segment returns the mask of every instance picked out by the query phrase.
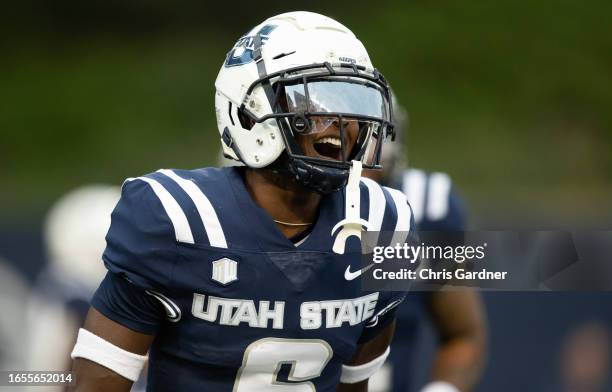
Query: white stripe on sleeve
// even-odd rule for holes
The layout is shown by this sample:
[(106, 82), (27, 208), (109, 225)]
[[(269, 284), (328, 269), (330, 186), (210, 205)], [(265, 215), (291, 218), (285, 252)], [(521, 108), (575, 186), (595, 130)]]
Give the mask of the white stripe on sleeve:
[(405, 242), (409, 232), (412, 213), (406, 197), (401, 191), (386, 187), (385, 188), (390, 194), (396, 207), (397, 215), (397, 222), (394, 230), (395, 232), (392, 239), (391, 245), (400, 244)]
[(424, 213), (426, 180), (426, 175), (424, 171), (416, 169), (410, 169), (405, 171), (403, 177), (403, 185), (402, 190), (406, 196), (413, 210), (415, 222), (417, 223), (421, 222)]
[(194, 242), (192, 232), (185, 214), (178, 203), (168, 191), (156, 180), (146, 177), (140, 177), (133, 179), (128, 179), (129, 181), (136, 180), (141, 180), (146, 182), (150, 185), (154, 192), (161, 202), (174, 228), (176, 240), (180, 242), (193, 244)]
[(368, 231), (380, 231), (381, 229), (385, 211), (386, 204), (386, 200), (381, 186), (371, 179), (362, 177), (361, 180), (366, 186), (368, 190), (369, 198)]
[(438, 173), (432, 173), (429, 178), (428, 191), (428, 197), (426, 213), (429, 220), (434, 221), (443, 219), (448, 214), (449, 206), (449, 198), (451, 186), (451, 181), (449, 176), (445, 173), (436, 172)]
[(194, 203), (198, 211), (200, 217), (202, 221), (211, 246), (222, 248), (227, 248), (227, 242), (219, 220), (214, 208), (207, 197), (202, 191), (194, 182), (181, 177), (171, 170), (163, 169), (158, 171), (173, 180), (188, 194)]

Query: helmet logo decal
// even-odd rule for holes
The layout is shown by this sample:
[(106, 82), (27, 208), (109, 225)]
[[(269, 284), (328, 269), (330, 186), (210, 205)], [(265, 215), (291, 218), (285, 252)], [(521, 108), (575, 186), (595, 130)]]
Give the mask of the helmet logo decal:
[(347, 57), (339, 57), (339, 61), (344, 62), (351, 64), (357, 64), (357, 61), (355, 59)]
[(257, 35), (261, 37), (262, 47), (269, 37), (269, 34), (278, 26), (274, 25), (265, 25), (254, 35), (245, 35), (240, 38), (228, 54), (225, 63), (225, 67), (237, 66), (247, 64), (253, 61), (254, 39)]

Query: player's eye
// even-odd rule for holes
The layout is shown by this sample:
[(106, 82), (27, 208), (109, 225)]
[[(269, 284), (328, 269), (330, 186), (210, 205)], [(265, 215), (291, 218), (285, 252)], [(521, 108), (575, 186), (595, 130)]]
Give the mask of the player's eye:
[[(337, 128), (340, 129), (340, 121), (336, 119), (337, 120), (334, 120), (332, 124)], [(341, 125), (345, 130), (349, 125), (350, 123), (347, 121), (342, 121)]]

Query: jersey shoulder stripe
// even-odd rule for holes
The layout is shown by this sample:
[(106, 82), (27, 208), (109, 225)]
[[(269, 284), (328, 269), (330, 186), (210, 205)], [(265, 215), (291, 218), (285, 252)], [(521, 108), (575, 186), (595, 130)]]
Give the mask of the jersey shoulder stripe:
[(167, 189), (157, 180), (146, 176), (143, 176), (135, 178), (128, 178), (124, 183), (124, 187), (127, 182), (136, 181), (144, 181), (150, 186), (154, 193), (160, 201), (164, 210), (171, 222), (174, 230), (176, 241), (191, 244), (195, 243), (192, 231), (186, 215), (180, 205)]
[(417, 224), (424, 221), (432, 222), (441, 221), (447, 218), (451, 212), (452, 182), (448, 174), (441, 172), (428, 173), (422, 170), (416, 169), (407, 169), (402, 176), (402, 190), (407, 197), (412, 207)]
[(436, 172), (430, 174), (429, 177), (427, 193), (427, 202), (426, 215), (429, 220), (436, 221), (445, 218), (449, 212), (449, 202), (451, 187), (451, 181), (449, 176), (446, 173)]
[(412, 212), (405, 194), (398, 190), (391, 188), (383, 187), (390, 195), (392, 199), (395, 206), (397, 215), (397, 219), (394, 231), (406, 231), (406, 232), (410, 230), (410, 223), (412, 216)]
[[(175, 233), (176, 241), (189, 244), (209, 244), (214, 247), (223, 248), (228, 248), (228, 242), (217, 212), (208, 197), (197, 183), (191, 178), (185, 178), (184, 174), (191, 171), (180, 171), (168, 169), (161, 169), (155, 172), (136, 178), (130, 179), (126, 181), (140, 180), (149, 184), (162, 205), (165, 212), (172, 224)], [(180, 176), (177, 172), (183, 172)]]
[[(391, 243), (400, 243), (405, 241), (411, 229), (412, 219), (412, 211), (408, 203), (406, 196), (400, 191), (390, 188), (381, 186), (373, 180), (368, 178), (362, 178), (361, 183), (365, 186), (361, 188), (367, 196), (368, 204), (368, 231), (377, 231), (394, 232)], [(385, 242), (387, 240), (381, 239)]]
[(217, 214), (213, 206), (208, 198), (200, 188), (191, 180), (185, 179), (177, 174), (172, 170), (164, 169), (157, 171), (173, 180), (189, 197), (195, 205), (197, 211), (202, 223), (210, 244), (212, 247), (228, 248), (226, 237)]
[(402, 178), (402, 190), (409, 201), (413, 210), (415, 222), (420, 222), (423, 218), (426, 201), (426, 194), (427, 176), (424, 171), (416, 169), (409, 169), (404, 172)]
[(196, 210), (196, 206), (186, 192), (176, 183), (171, 179), (158, 171), (147, 174), (146, 177), (154, 179), (162, 185), (172, 196), (178, 204), (186, 216), (188, 222), (194, 239), (194, 244), (200, 244), (207, 243), (208, 241), (203, 224), (199, 218)]
[(405, 195), (400, 191), (392, 188), (384, 187), (385, 191), (389, 193), (395, 206), (397, 219), (394, 230), (394, 234), (391, 243), (392, 244), (404, 243), (407, 239), (413, 223), (412, 215), (412, 211)]
[(379, 231), (381, 230), (386, 208), (386, 200), (381, 186), (374, 181), (368, 178), (361, 178), (361, 182), (366, 186), (369, 201), (368, 206), (368, 213), (367, 220), (369, 224), (368, 229), (370, 231)]

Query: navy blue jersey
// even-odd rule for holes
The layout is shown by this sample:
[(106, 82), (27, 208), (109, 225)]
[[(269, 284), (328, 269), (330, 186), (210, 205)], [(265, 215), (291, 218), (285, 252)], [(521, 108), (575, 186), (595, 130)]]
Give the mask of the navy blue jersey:
[[(380, 390), (400, 392), (410, 391), (415, 385), (424, 382), (423, 378), (429, 376), (429, 369), (425, 367), (427, 357), (431, 358), (431, 331), (423, 327), (428, 324), (426, 312), (427, 301), (431, 293), (427, 292), (414, 292), (408, 294), (406, 298), (397, 311), (397, 324), (389, 361), (392, 371), (386, 373), (388, 380), (378, 379)], [(466, 227), (466, 212), (464, 204), (447, 174), (438, 172), (429, 173), (418, 169), (408, 169), (390, 185), (395, 188), (400, 189), (405, 194), (412, 208), (417, 231), (464, 231)]]
[[(358, 344), (370, 339), (395, 316), (387, 310), (402, 301), (403, 292), (362, 292), (360, 279), (346, 280), (344, 271), (361, 269), (360, 242), (354, 237), (347, 242), (344, 254), (334, 254), (332, 228), (345, 217), (344, 190), (322, 197), (317, 220), (308, 236), (297, 246), (282, 234), (270, 216), (252, 200), (244, 184), (242, 167), (221, 169), (163, 170), (125, 182), (120, 201), (114, 211), (103, 258), (109, 272), (92, 300), (92, 306), (109, 318), (133, 330), (157, 335), (150, 350), (148, 390), (199, 391), (263, 391), (284, 385), (287, 391), (300, 391), (312, 385), (319, 391), (334, 391), (339, 381), (341, 366), (352, 357)], [(369, 180), (363, 180), (360, 186), (362, 218), (374, 223), (372, 229), (408, 231), (414, 223), (409, 205), (401, 192), (384, 188)]]
[(406, 196), (412, 208), (416, 225), (418, 231), (464, 231), (466, 227), (466, 212), (464, 202), (457, 192), (448, 174), (440, 172), (433, 172), (429, 173), (419, 169), (407, 169), (393, 184), (392, 187), (401, 190)]

